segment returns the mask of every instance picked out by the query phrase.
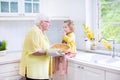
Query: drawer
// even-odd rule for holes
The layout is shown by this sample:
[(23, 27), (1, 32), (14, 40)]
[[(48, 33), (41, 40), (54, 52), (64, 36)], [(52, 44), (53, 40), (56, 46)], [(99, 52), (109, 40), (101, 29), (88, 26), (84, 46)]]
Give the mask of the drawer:
[(70, 62), (68, 62), (68, 66), (70, 66), (76, 68), (82, 67), (83, 65), (78, 64)]
[(10, 72), (13, 71), (19, 70), (19, 63), (8, 63), (10, 64), (6, 64), (0, 65), (0, 73)]
[(19, 70), (10, 72), (0, 73), (0, 78), (5, 77), (14, 76), (15, 75), (19, 75), (19, 71), (17, 71)]
[(0, 78), (0, 80), (20, 80), (22, 77), (18, 75), (15, 76), (5, 77)]

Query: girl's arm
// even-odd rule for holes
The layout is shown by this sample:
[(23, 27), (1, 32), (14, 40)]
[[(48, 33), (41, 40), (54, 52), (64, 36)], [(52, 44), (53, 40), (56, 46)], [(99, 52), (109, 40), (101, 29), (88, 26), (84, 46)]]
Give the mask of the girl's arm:
[(63, 41), (67, 42), (71, 42), (71, 41), (75, 40), (75, 35), (72, 33), (68, 35), (64, 35), (63, 37)]

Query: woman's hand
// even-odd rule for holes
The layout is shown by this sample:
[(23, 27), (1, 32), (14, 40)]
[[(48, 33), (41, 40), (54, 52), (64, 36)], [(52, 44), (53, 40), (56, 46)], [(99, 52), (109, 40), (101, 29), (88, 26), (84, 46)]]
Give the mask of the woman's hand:
[(58, 52), (61, 50), (57, 49), (49, 49), (47, 53), (48, 56), (60, 56), (62, 55)]
[(38, 51), (32, 54), (35, 56), (41, 56), (46, 55), (46, 51), (44, 50), (40, 50), (42, 51)]

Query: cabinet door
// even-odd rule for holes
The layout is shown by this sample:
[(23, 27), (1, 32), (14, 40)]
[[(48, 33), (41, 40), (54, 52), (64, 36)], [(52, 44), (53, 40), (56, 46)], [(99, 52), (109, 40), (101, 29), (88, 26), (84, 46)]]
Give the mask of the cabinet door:
[(81, 69), (83, 69), (83, 79), (81, 80), (104, 80), (104, 76), (105, 72), (103, 70), (93, 69), (95, 68), (85, 67), (85, 66)]
[(13, 76), (5, 77), (1, 78), (1, 80), (21, 80), (22, 77), (18, 75)]
[(35, 16), (35, 14), (40, 12), (40, 0), (0, 0), (0, 15), (3, 16)]
[(72, 63), (68, 63), (68, 69), (67, 76), (67, 80), (82, 80), (82, 69), (79, 68), (82, 66)]
[(15, 71), (19, 70), (19, 63), (10, 63), (8, 64), (0, 65), (0, 74), (3, 73), (5, 73)]
[(108, 72), (106, 72), (106, 79), (104, 80), (120, 80), (120, 74)]
[(35, 14), (40, 12), (40, 0), (23, 0), (23, 3), (22, 3), (24, 7), (23, 10), (24, 15), (27, 16), (32, 16), (34, 14), (35, 16)]
[(0, 0), (0, 13), (3, 15), (5, 15), (9, 13), (11, 15), (12, 15), (15, 14), (13, 15), (18, 14), (19, 10), (18, 12), (18, 4), (19, 6), (18, 0)]

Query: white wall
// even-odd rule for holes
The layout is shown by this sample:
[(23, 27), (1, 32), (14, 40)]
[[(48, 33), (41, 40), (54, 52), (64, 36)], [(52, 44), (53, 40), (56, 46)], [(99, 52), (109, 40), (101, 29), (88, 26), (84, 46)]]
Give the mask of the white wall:
[[(85, 0), (42, 0), (40, 1), (41, 5), (40, 7), (41, 13), (44, 13), (50, 16), (52, 16), (57, 17), (55, 16), (64, 17), (69, 16), (69, 18), (73, 20), (75, 25), (75, 29), (76, 39), (77, 48), (82, 49), (86, 48), (85, 47), (84, 36), (85, 38), (84, 34), (82, 24), (85, 23)], [(21, 50), (22, 48), (23, 43), (24, 39), (26, 33), (33, 24), (33, 21), (23, 20), (25, 21), (0, 21), (0, 40), (4, 40), (3, 39), (7, 40), (8, 48), (8, 50), (12, 51), (15, 50)], [(61, 20), (54, 20), (52, 21), (52, 25), (50, 29), (50, 30), (47, 31), (47, 34), (49, 39), (52, 45), (53, 44), (59, 42), (61, 42), (62, 33), (63, 21)]]
[(85, 44), (84, 40), (85, 36), (83, 30), (82, 24), (85, 23), (85, 18), (86, 20), (85, 15), (85, 0), (41, 0), (41, 4), (40, 8), (41, 12), (46, 14), (50, 16), (51, 17), (59, 17), (57, 16), (61, 17), (65, 18), (63, 17), (68, 17), (74, 21), (76, 29), (75, 34), (76, 32), (76, 38), (77, 48), (83, 49), (85, 48)]
[(63, 26), (63, 20), (54, 20), (51, 22), (51, 26), (49, 30), (48, 28), (48, 31), (46, 33), (50, 42), (51, 45), (57, 43), (61, 43), (62, 42), (62, 38)]
[[(7, 42), (7, 50), (10, 51), (18, 51), (22, 50), (24, 39), (26, 35), (26, 34), (29, 30), (34, 24), (34, 21), (30, 21), (26, 20), (28, 21), (0, 21), (0, 40), (6, 40)], [(51, 43), (51, 45), (56, 43), (61, 42), (62, 36), (63, 21), (61, 20), (55, 20), (51, 21), (51, 26), (50, 28), (46, 33)]]
[(85, 0), (41, 0), (40, 3), (41, 3), (40, 6), (40, 12), (44, 13), (52, 17), (61, 16), (62, 17), (69, 16), (71, 19), (73, 17), (81, 20), (80, 16), (81, 17), (84, 17), (85, 7), (84, 9), (85, 5)]
[(27, 31), (28, 31), (31, 26), (32, 24), (33, 26), (33, 22), (31, 21), (0, 21), (0, 40), (6, 40), (7, 42), (7, 50), (12, 51), (21, 50), (22, 48), (23, 43), (24, 39), (25, 36)]
[(85, 0), (86, 2), (85, 1), (86, 6), (85, 4), (86, 8), (85, 7), (86, 11), (86, 16), (87, 14), (86, 19), (86, 26), (90, 28), (95, 34), (95, 38), (98, 39), (99, 29), (98, 30), (99, 24), (99, 12), (100, 12), (98, 8), (99, 4), (98, 6), (99, 0)]

